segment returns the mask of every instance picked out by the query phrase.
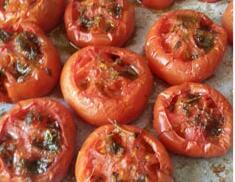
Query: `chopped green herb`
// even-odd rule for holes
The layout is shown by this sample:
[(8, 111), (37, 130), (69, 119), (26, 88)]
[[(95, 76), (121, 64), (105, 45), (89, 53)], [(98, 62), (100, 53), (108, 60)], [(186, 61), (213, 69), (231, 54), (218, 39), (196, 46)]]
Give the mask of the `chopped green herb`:
[(123, 8), (120, 4), (116, 3), (115, 3), (113, 8), (113, 12), (115, 16), (115, 18), (119, 19), (121, 16)]
[(6, 10), (6, 9), (9, 4), (9, 0), (5, 0), (3, 1), (3, 5), (2, 5), (4, 10)]
[(45, 173), (51, 164), (52, 162), (46, 159), (38, 159), (40, 160), (28, 161), (30, 160), (25, 161), (25, 164), (29, 172), (33, 174), (40, 174)]
[(6, 42), (11, 38), (12, 34), (9, 32), (5, 31), (5, 30), (0, 28), (0, 41), (2, 42)]
[(45, 131), (44, 134), (43, 147), (47, 150), (53, 152), (54, 152), (58, 151), (60, 147), (59, 144), (59, 139), (60, 137), (58, 131), (55, 129), (49, 129)]
[(119, 154), (123, 154), (124, 152), (124, 148), (111, 137), (110, 139), (109, 137), (110, 142), (109, 140), (106, 146), (107, 151), (111, 153), (116, 155)]
[(122, 71), (120, 71), (120, 75), (131, 80), (134, 80), (138, 78), (138, 74), (135, 70), (133, 66), (129, 65), (127, 67), (126, 65)]
[(80, 18), (80, 20), (81, 26), (87, 29), (91, 28), (93, 26), (94, 22), (92, 19), (90, 19), (84, 15), (83, 14)]
[(214, 37), (213, 33), (203, 30), (199, 30), (201, 29), (197, 30), (195, 35), (194, 36), (195, 43), (196, 43), (198, 47), (203, 49), (208, 52), (214, 45), (214, 41), (215, 37)]
[(18, 51), (22, 52), (26, 58), (28, 58), (30, 60), (35, 60), (41, 52), (40, 51), (40, 47), (38, 39), (34, 33), (28, 32), (21, 32), (16, 38), (16, 43)]
[(107, 32), (111, 32), (113, 29), (114, 31), (115, 25), (113, 22), (109, 21), (106, 23), (106, 26), (105, 31)]

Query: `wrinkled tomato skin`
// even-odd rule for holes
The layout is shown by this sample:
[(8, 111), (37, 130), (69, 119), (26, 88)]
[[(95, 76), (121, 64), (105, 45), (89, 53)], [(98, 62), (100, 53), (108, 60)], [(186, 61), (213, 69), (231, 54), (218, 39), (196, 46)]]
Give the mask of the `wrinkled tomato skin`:
[(123, 0), (123, 3), (126, 7), (120, 20), (117, 21), (120, 21), (113, 32), (103, 33), (99, 32), (97, 33), (93, 33), (89, 31), (86, 32), (81, 30), (80, 29), (78, 25), (76, 25), (76, 22), (74, 9), (77, 2), (75, 1), (71, 1), (67, 6), (65, 11), (64, 20), (68, 39), (75, 45), (79, 47), (85, 47), (90, 45), (99, 46), (111, 46), (122, 47), (131, 37), (134, 31), (135, 27), (135, 10), (133, 5), (129, 3), (125, 0)]
[(224, 13), (222, 18), (222, 22), (223, 26), (227, 32), (228, 36), (229, 43), (232, 44), (233, 44), (233, 2), (230, 2), (227, 7)]
[[(87, 171), (89, 171), (88, 167), (91, 162), (89, 157), (88, 154), (92, 152), (94, 149), (95, 144), (101, 141), (106, 134), (104, 133), (108, 133), (114, 130), (114, 125), (108, 124), (110, 125), (105, 125), (98, 128), (92, 133), (91, 133), (83, 144), (78, 154), (75, 167), (75, 172), (76, 180), (79, 181), (93, 181), (88, 179), (89, 175), (92, 175)], [(157, 181), (164, 182), (171, 182), (173, 181), (172, 176), (173, 172), (173, 168), (171, 160), (167, 152), (162, 144), (153, 136), (142, 129), (129, 125), (121, 125), (122, 128), (128, 131), (137, 133), (141, 133), (141, 134), (145, 140), (149, 142), (153, 150), (156, 154), (160, 164), (160, 170), (157, 171), (157, 175), (158, 179)], [(107, 173), (110, 171), (100, 171), (101, 175)], [(113, 166), (110, 166), (110, 170), (111, 168)], [(155, 182), (153, 181), (148, 181), (151, 182)]]
[[(10, 25), (18, 26), (24, 21), (31, 21), (39, 25), (44, 31), (48, 32), (54, 28), (59, 22), (61, 18), (62, 14), (64, 10), (65, 2), (64, 0), (37, 0), (32, 2), (32, 0), (28, 0), (23, 2), (19, 2), (18, 0), (15, 0), (16, 2), (11, 1), (9, 6), (10, 10), (5, 9), (5, 11), (3, 7), (0, 8), (1, 19), (0, 17), (0, 25), (3, 26), (12, 26)], [(3, 6), (4, 0), (0, 0), (0, 5)]]
[[(214, 23), (207, 17), (203, 14), (199, 12), (191, 10), (178, 10), (171, 12), (166, 15), (161, 17), (152, 27), (148, 33), (146, 38), (145, 45), (145, 54), (149, 62), (149, 65), (152, 71), (160, 78), (172, 85), (179, 84), (185, 82), (200, 82), (206, 79), (212, 75), (220, 63), (223, 57), (226, 48), (227, 42), (227, 35), (224, 29)], [(214, 47), (208, 52), (194, 60), (189, 60), (185, 61), (180, 57), (174, 57), (171, 52), (167, 52), (162, 42), (164, 41), (161, 36), (161, 31), (163, 31), (162, 26), (169, 18), (173, 18), (179, 15), (185, 15), (194, 16), (198, 17), (204, 21), (210, 26), (212, 31), (218, 32), (216, 35), (217, 37), (214, 44)], [(185, 48), (182, 52), (186, 52)]]
[(164, 9), (168, 7), (173, 4), (174, 0), (163, 0), (165, 1), (159, 0), (143, 0), (141, 1), (143, 5), (150, 8), (159, 10)]
[[(56, 49), (52, 43), (38, 26), (29, 22), (25, 22), (21, 24), (15, 32), (22, 32), (27, 31), (33, 33), (37, 36), (41, 43), (40, 48), (42, 53), (42, 57), (43, 63), (41, 66), (48, 69), (51, 73), (47, 73), (44, 69), (34, 69), (32, 75), (28, 79), (23, 82), (18, 83), (17, 81), (13, 81), (9, 80), (5, 84), (6, 89), (8, 97), (5, 101), (9, 101), (15, 102), (20, 100), (44, 96), (50, 92), (55, 86), (59, 78), (60, 73), (61, 69), (60, 60), (59, 54)], [(8, 54), (6, 56), (4, 52), (8, 45), (3, 43), (2, 50), (1, 48), (0, 54), (2, 55), (2, 59), (7, 59)]]
[[(98, 126), (110, 123), (110, 121), (116, 120), (117, 122), (125, 124), (133, 120), (139, 116), (142, 112), (146, 106), (149, 97), (152, 91), (153, 79), (150, 71), (148, 67), (145, 59), (138, 55), (122, 48), (109, 47), (105, 47), (99, 46), (97, 47), (89, 46), (78, 51), (70, 57), (64, 66), (62, 72), (60, 80), (60, 84), (61, 88), (64, 98), (83, 120), (93, 125), (98, 125)], [(130, 62), (136, 66), (141, 72), (138, 78), (130, 83), (131, 84), (126, 83), (121, 94), (121, 97), (115, 98), (106, 97), (100, 94), (96, 88), (92, 89), (89, 93), (82, 92), (78, 88), (76, 83), (74, 74), (79, 71), (74, 67), (84, 60), (82, 59), (90, 60), (89, 56), (82, 58), (84, 54), (85, 55), (92, 55), (92, 57), (96, 57), (97, 52), (104, 53), (110, 53), (121, 56), (122, 58), (131, 60)], [(98, 72), (97, 69), (94, 73)], [(93, 88), (94, 85), (90, 86)], [(83, 67), (81, 66), (79, 69)]]
[[(71, 161), (74, 154), (74, 150), (76, 134), (76, 128), (71, 113), (63, 105), (56, 101), (52, 99), (46, 98), (40, 98), (36, 99), (30, 99), (18, 102), (12, 109), (1, 118), (0, 127), (0, 132), (2, 136), (5, 131), (5, 125), (7, 125), (7, 122), (11, 122), (14, 126), (14, 116), (22, 110), (30, 107), (34, 105), (41, 107), (47, 110), (50, 114), (56, 118), (59, 125), (61, 129), (62, 134), (62, 138), (63, 144), (62, 142), (61, 150), (59, 154), (58, 153), (54, 162), (48, 169), (45, 173), (34, 176), (18, 176), (12, 173), (5, 168), (2, 164), (2, 160), (0, 158), (0, 176), (1, 182), (10, 182), (8, 181), (17, 182), (24, 182), (27, 178), (31, 178), (32, 181), (39, 182), (58, 182), (62, 180), (66, 175)], [(33, 154), (29, 153), (28, 155), (30, 156)]]
[[(205, 158), (222, 156), (228, 152), (232, 145), (232, 139), (233, 133), (232, 129), (233, 125), (232, 123), (233, 119), (232, 112), (232, 107), (223, 95), (214, 89), (205, 84), (193, 83), (184, 83), (184, 84), (173, 86), (162, 92), (158, 97), (155, 103), (154, 110), (154, 118), (153, 125), (159, 137), (159, 139), (164, 145), (167, 149), (175, 153), (187, 156), (194, 157), (201, 157)], [(208, 94), (212, 99), (216, 103), (217, 107), (224, 117), (225, 121), (223, 128), (224, 132), (215, 139), (218, 143), (213, 143), (206, 141), (201, 143), (196, 141), (192, 141), (188, 140), (181, 136), (177, 134), (172, 125), (166, 113), (167, 108), (172, 100), (174, 96), (178, 95), (184, 92), (189, 90), (193, 93), (199, 93)], [(196, 136), (200, 138), (200, 135)]]

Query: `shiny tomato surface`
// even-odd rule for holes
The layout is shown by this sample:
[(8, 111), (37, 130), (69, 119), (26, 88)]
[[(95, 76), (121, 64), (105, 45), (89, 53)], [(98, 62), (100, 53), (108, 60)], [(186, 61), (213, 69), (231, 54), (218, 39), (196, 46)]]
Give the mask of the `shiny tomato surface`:
[(232, 135), (233, 126), (232, 107), (222, 94), (205, 84), (193, 83), (184, 83), (184, 84), (168, 88), (159, 95), (154, 106), (154, 127), (156, 130), (160, 140), (165, 146), (166, 148), (175, 153), (193, 157), (212, 157), (224, 155), (232, 146)]
[(205, 15), (202, 13), (192, 10), (177, 10), (168, 13), (158, 19), (154, 25), (150, 29), (146, 38), (145, 49), (145, 53), (151, 68), (156, 75), (165, 81), (171, 84), (177, 84), (189, 81), (198, 82), (204, 80), (213, 74), (223, 57), (227, 43), (227, 35), (224, 29), (220, 26), (216, 24)]
[(172, 182), (172, 163), (163, 145), (154, 137), (142, 129), (137, 128), (133, 126), (123, 126), (105, 125), (95, 130), (87, 139), (83, 145), (77, 157), (75, 173), (77, 181), (97, 182), (98, 181), (106, 182), (119, 181), (128, 182), (133, 181), (144, 182), (148, 181), (149, 182)]
[(22, 23), (21, 26), (16, 29), (10, 27), (0, 28), (0, 102), (11, 101), (18, 101), (24, 99), (36, 97), (43, 96), (47, 94), (53, 89), (57, 82), (59, 78), (60, 70), (60, 60), (59, 55), (57, 51), (51, 42), (42, 31), (39, 27), (34, 24), (28, 23)]
[(173, 4), (174, 0), (140, 0), (140, 1), (144, 6), (154, 9), (161, 10), (159, 9), (164, 9), (168, 7)]
[(125, 49), (112, 47), (86, 47), (73, 54), (66, 63), (63, 69), (60, 82), (61, 82), (61, 88), (64, 98), (72, 107), (83, 120), (94, 125), (101, 125), (109, 123), (112, 120), (116, 120), (117, 122), (124, 123), (130, 122), (141, 114), (147, 104), (149, 96), (150, 96), (153, 82), (151, 73), (144, 58), (132, 52)]
[(64, 10), (65, 3), (64, 0), (0, 0), (0, 26), (10, 26), (12, 25), (17, 26), (22, 22), (28, 20), (28, 21), (32, 21), (40, 26), (44, 31), (48, 31), (55, 27), (59, 22), (62, 14)]
[(68, 38), (74, 44), (80, 47), (84, 47), (90, 45), (107, 45), (116, 46), (120, 47), (130, 38), (134, 30), (135, 24), (135, 14), (134, 7), (126, 0), (85, 0), (83, 1), (75, 0), (70, 2), (67, 6), (65, 13), (64, 19)]
[(223, 15), (222, 20), (223, 27), (224, 27), (228, 35), (228, 39), (231, 44), (233, 44), (233, 2), (230, 2), (227, 7)]
[(69, 112), (66, 108), (56, 101), (47, 98), (37, 99), (25, 100), (18, 103), (7, 113), (1, 118), (0, 123), (0, 182), (23, 182), (27, 181), (42, 182), (58, 182), (62, 180), (66, 174), (73, 155), (76, 134), (75, 125)]

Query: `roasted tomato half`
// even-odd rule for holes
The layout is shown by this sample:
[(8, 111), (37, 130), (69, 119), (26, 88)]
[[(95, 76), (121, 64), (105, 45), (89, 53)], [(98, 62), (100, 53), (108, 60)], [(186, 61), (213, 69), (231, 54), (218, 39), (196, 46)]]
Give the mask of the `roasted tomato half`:
[(228, 34), (228, 39), (231, 44), (233, 44), (233, 2), (230, 2), (227, 7), (222, 18), (222, 22), (223, 26)]
[(76, 111), (78, 115), (86, 121), (94, 125), (101, 125), (110, 123), (110, 120), (115, 120), (121, 123), (127, 123), (134, 119), (142, 113), (148, 101), (148, 99), (151, 93), (153, 80), (152, 81), (152, 76), (145, 59), (138, 55), (122, 48), (106, 47), (87, 47), (80, 50), (70, 57), (63, 69), (61, 77), (61, 87), (64, 98)]
[(87, 139), (83, 145), (77, 157), (75, 173), (77, 181), (82, 182), (96, 182), (100, 181), (105, 182), (121, 181), (126, 182), (134, 181), (139, 182), (157, 182), (155, 181), (164, 182), (172, 182), (172, 166), (171, 161), (163, 145), (158, 140), (148, 133), (141, 129), (132, 126), (122, 125), (124, 126), (110, 125), (105, 125), (95, 130)]
[(221, 61), (224, 54), (227, 43), (227, 35), (224, 29), (218, 25), (217, 25), (205, 15), (199, 12), (191, 10), (178, 10), (169, 13), (161, 17), (151, 28), (147, 36), (145, 46), (145, 52), (149, 62), (149, 64), (155, 74), (162, 79), (171, 84), (177, 84), (188, 81), (193, 81), (198, 82), (207, 78), (213, 74), (216, 68)]
[(41, 99), (34, 99), (22, 101), (18, 103), (6, 114), (1, 118), (0, 123), (0, 176), (1, 182), (19, 182), (23, 181), (46, 182), (58, 182), (62, 180), (66, 173), (73, 155), (75, 140), (75, 125), (70, 114), (66, 108), (54, 100), (43, 98)]
[(188, 156), (197, 157), (212, 157), (224, 155), (230, 148), (232, 144), (232, 108), (228, 101), (219, 92), (204, 84), (194, 83), (186, 83), (181, 85), (170, 87), (159, 95), (156, 101), (154, 109), (154, 126), (159, 136), (160, 141), (164, 144), (166, 148), (176, 153)]
[(72, 43), (80, 47), (84, 47), (88, 45), (103, 45), (122, 46), (131, 36), (134, 30), (135, 22), (135, 16), (134, 7), (126, 0), (86, 0), (82, 1), (78, 0), (72, 0), (68, 5), (65, 12), (65, 24), (67, 32), (68, 37)]
[(39, 25), (44, 31), (48, 31), (55, 27), (59, 22), (62, 14), (64, 10), (64, 0), (0, 0), (0, 27), (4, 26), (17, 25), (26, 20), (32, 21)]
[(164, 9), (168, 7), (173, 4), (174, 0), (139, 0), (144, 6), (155, 9)]
[(56, 50), (48, 38), (44, 34), (39, 27), (33, 24), (29, 23), (22, 23), (20, 27), (16, 30), (11, 28), (0, 28), (0, 101), (16, 101), (24, 99), (42, 96), (50, 92), (57, 82), (59, 78), (60, 70), (60, 59), (58, 54)]

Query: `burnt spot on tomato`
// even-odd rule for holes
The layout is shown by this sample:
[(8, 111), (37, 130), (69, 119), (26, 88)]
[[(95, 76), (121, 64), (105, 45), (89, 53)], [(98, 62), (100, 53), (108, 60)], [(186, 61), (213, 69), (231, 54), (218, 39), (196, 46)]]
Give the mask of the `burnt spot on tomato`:
[(111, 182), (122, 182), (122, 179), (121, 181), (120, 176), (118, 172), (112, 172), (111, 178)]
[(117, 71), (119, 76), (121, 76), (133, 81), (137, 79), (139, 75), (138, 76), (137, 68), (135, 66), (124, 62), (125, 61), (118, 56), (114, 55), (110, 58), (113, 60), (113, 66), (112, 64), (113, 69)]
[(106, 148), (107, 152), (108, 152), (115, 155), (122, 155), (125, 151), (124, 147), (121, 144), (120, 140), (120, 136), (118, 135), (113, 135), (109, 136), (106, 142)]
[(2, 7), (5, 11), (6, 10), (10, 2), (10, 0), (3, 0)]
[(198, 47), (204, 49), (207, 53), (214, 45), (215, 35), (211, 32), (205, 31), (207, 30), (198, 29), (195, 34), (194, 36), (194, 40), (196, 44)]
[(208, 121), (205, 127), (205, 129), (206, 135), (210, 137), (210, 136), (212, 137), (219, 136), (222, 132), (222, 130), (224, 122), (223, 118), (222, 117), (220, 118), (211, 118), (213, 119)]
[(29, 173), (34, 174), (42, 174), (46, 172), (52, 163), (53, 162), (48, 159), (40, 158), (42, 159), (34, 160), (25, 160), (25, 166), (29, 172)]
[(5, 30), (0, 28), (0, 41), (4, 43), (10, 40), (10, 39), (12, 35), (13, 34)]
[(13, 165), (13, 158), (14, 152), (16, 148), (15, 141), (11, 140), (13, 139), (7, 140), (7, 138), (5, 142), (4, 140), (0, 145), (0, 156), (6, 166), (9, 168)]
[(38, 58), (38, 57), (41, 53), (40, 47), (40, 43), (37, 37), (34, 33), (29, 32), (25, 31), (27, 32), (23, 32), (19, 33), (17, 37), (16, 38), (16, 45), (17, 51), (21, 52), (26, 58), (30, 60), (34, 60)]
[(112, 11), (115, 17), (115, 18), (119, 19), (120, 18), (122, 14), (123, 8), (120, 4), (116, 3), (114, 3)]
[(120, 76), (124, 77), (131, 80), (134, 80), (138, 78), (138, 74), (134, 66), (132, 65), (128, 65), (124, 66), (122, 70), (121, 70), (119, 74), (120, 74)]
[(82, 15), (80, 17), (80, 23), (83, 28), (88, 29), (92, 27), (94, 23), (93, 19), (86, 17), (88, 16)]

